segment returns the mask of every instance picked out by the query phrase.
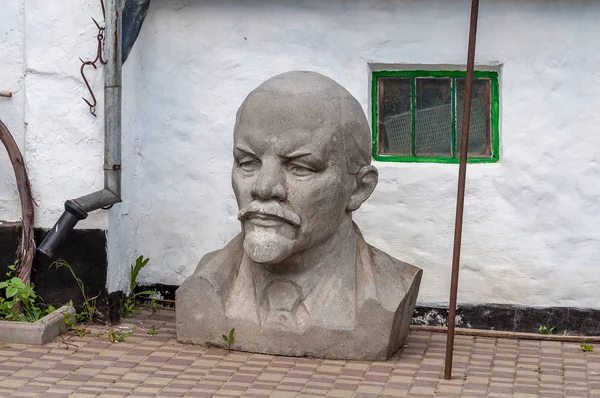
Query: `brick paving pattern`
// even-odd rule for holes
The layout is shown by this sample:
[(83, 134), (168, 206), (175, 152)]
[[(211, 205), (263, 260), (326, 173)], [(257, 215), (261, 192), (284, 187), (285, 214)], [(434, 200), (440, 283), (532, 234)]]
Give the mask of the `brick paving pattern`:
[[(456, 336), (453, 381), (442, 380), (445, 335), (414, 330), (407, 345), (387, 362), (364, 362), (282, 357), (238, 352), (180, 344), (175, 339), (174, 311), (160, 310), (156, 313), (146, 312), (130, 318), (122, 325), (135, 331), (121, 343), (110, 343), (105, 328), (91, 328), (92, 333), (82, 337), (60, 337), (46, 346), (31, 346), (14, 344), (0, 348), (0, 396), (25, 397), (124, 397), (213, 397), (429, 397), (600, 397), (600, 350), (584, 353), (576, 343), (524, 341)], [(158, 334), (152, 335), (147, 333), (154, 325)]]

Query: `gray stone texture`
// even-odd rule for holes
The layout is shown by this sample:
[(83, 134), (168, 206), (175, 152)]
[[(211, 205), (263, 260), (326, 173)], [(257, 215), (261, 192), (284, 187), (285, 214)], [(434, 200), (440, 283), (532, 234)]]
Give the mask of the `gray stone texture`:
[(285, 355), (364, 360), (386, 360), (406, 341), (422, 274), (422, 270), (391, 257), (366, 243), (351, 216), (372, 193), (378, 181), (378, 171), (371, 163), (371, 142), (369, 125), (358, 101), (344, 88), (329, 78), (313, 72), (288, 72), (268, 80), (250, 93), (238, 111), (234, 131), (234, 163), (232, 173), (232, 184), (238, 203), (242, 232), (223, 249), (205, 255), (195, 271), (178, 289), (176, 297), (178, 340), (185, 343), (224, 345), (223, 335), (235, 328), (234, 348), (246, 351)]

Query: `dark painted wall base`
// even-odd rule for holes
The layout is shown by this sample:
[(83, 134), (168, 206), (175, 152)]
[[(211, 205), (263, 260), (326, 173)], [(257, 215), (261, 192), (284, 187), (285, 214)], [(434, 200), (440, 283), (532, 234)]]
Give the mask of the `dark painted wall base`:
[[(457, 327), (463, 327), (481, 329), (526, 332), (537, 332), (539, 326), (557, 327), (557, 332), (561, 334), (565, 332), (586, 335), (600, 335), (600, 310), (559, 307), (549, 307), (545, 308), (492, 304), (462, 305), (457, 309)], [(115, 292), (108, 295), (106, 291), (107, 258), (106, 251), (106, 236), (104, 230), (86, 230), (76, 229), (69, 236), (57, 253), (57, 258), (62, 258), (71, 264), (76, 274), (84, 283), (88, 297), (98, 296), (98, 307), (105, 321), (114, 323), (120, 320), (124, 296), (122, 292)], [(61, 305), (71, 299), (78, 306), (82, 301), (82, 296), (75, 282), (67, 269), (57, 270), (49, 267), (52, 262), (45, 259), (35, 259), (32, 280), (39, 294), (48, 304)], [(0, 279), (3, 279), (9, 265), (13, 263), (21, 230), (17, 224), (0, 224)], [(412, 323), (422, 325), (443, 326), (447, 324), (448, 308), (433, 306), (417, 306)], [(165, 300), (175, 300), (176, 285), (157, 285), (141, 286), (140, 290), (157, 290)], [(46, 231), (36, 229), (36, 242), (40, 242)]]
[[(467, 328), (536, 333), (541, 325), (556, 327), (557, 334), (568, 333), (578, 335), (600, 335), (600, 310), (563, 307), (529, 307), (512, 305), (490, 304), (480, 304), (478, 305), (462, 305), (457, 309), (456, 326)], [(448, 309), (443, 307), (435, 307), (421, 306), (416, 308), (413, 319), (413, 324), (435, 326), (447, 326)]]
[[(557, 333), (561, 334), (565, 332), (584, 335), (600, 335), (600, 310), (559, 307), (548, 307), (544, 308), (494, 304), (480, 304), (478, 305), (461, 305), (457, 311), (457, 327), (480, 329), (536, 333), (541, 325), (552, 327), (556, 326)], [(448, 309), (440, 306), (417, 306), (414, 314), (412, 323), (418, 325), (447, 326)], [(175, 300), (175, 292), (178, 286), (156, 284), (142, 287), (139, 290), (154, 290), (160, 292), (165, 300)]]
[[(61, 258), (71, 265), (75, 273), (82, 281), (88, 298), (92, 298), (96, 296), (97, 308), (102, 315), (102, 320), (108, 321), (109, 308), (106, 287), (107, 264), (106, 241), (106, 235), (104, 230), (93, 229), (75, 229), (68, 237), (57, 253), (55, 259)], [(31, 278), (31, 282), (35, 284), (36, 293), (48, 304), (56, 306), (62, 305), (71, 299), (76, 307), (82, 304), (83, 298), (77, 284), (68, 269), (51, 267), (53, 261), (42, 256), (35, 258)], [(8, 268), (15, 260), (18, 243), (21, 233), (19, 224), (11, 223), (0, 224), (0, 280), (3, 280)], [(40, 243), (48, 230), (36, 229), (35, 234), (36, 244)]]

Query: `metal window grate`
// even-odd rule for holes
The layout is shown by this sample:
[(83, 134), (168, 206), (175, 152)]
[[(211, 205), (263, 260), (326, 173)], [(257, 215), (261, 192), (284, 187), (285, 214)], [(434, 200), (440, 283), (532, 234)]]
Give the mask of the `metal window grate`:
[(412, 113), (411, 111), (391, 116), (384, 119), (383, 123), (388, 141), (389, 149), (391, 153), (410, 153), (412, 144), (411, 132), (412, 126)]
[[(447, 137), (436, 133), (439, 130), (452, 132), (452, 118), (447, 116), (451, 111), (451, 104), (447, 104), (416, 111), (416, 116), (419, 123), (419, 146), (421, 151), (430, 151), (451, 142), (451, 132)], [(383, 122), (388, 141), (390, 153), (397, 153), (410, 152), (411, 144), (411, 132), (412, 112), (404, 112), (404, 113), (387, 117)], [(484, 141), (488, 133), (485, 121), (486, 110), (485, 103), (480, 100), (472, 100), (469, 136), (469, 141), (480, 143)], [(459, 131), (462, 124), (462, 111), (458, 108), (456, 126)], [(457, 133), (457, 148), (460, 148), (461, 135)]]
[(415, 116), (416, 120), (416, 126), (415, 139), (418, 153), (436, 153), (445, 148), (448, 153), (452, 145), (452, 104), (445, 104), (438, 106), (416, 110)]

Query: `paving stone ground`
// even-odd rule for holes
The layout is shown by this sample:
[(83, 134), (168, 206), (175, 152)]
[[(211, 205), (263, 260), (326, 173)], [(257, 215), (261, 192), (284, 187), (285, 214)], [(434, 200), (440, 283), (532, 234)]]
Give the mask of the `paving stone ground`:
[[(600, 350), (584, 353), (576, 343), (526, 341), (456, 336), (453, 381), (442, 380), (445, 334), (413, 331), (407, 345), (387, 362), (364, 362), (282, 357), (238, 352), (180, 344), (175, 339), (174, 311), (161, 310), (136, 315), (120, 326), (125, 330), (132, 329), (134, 334), (119, 343), (110, 343), (106, 328), (91, 328), (91, 333), (83, 337), (60, 337), (44, 347), (14, 344), (0, 348), (0, 396), (23, 397), (124, 397), (148, 397), (152, 396), (187, 397), (423, 397), (600, 397)], [(147, 333), (153, 327), (158, 331), (154, 336)]]

